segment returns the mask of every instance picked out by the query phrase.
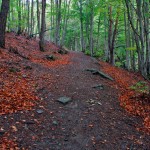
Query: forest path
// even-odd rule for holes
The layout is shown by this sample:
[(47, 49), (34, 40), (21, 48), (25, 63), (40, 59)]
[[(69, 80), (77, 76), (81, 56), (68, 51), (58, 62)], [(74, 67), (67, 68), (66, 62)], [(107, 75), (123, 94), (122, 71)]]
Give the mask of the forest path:
[[(64, 65), (59, 65), (56, 67), (49, 67), (31, 62), (28, 64), (32, 66), (33, 70), (30, 74), (31, 76), (35, 76), (39, 79), (36, 84), (37, 88), (37, 93), (41, 100), (33, 110), (23, 113), (19, 112), (15, 114), (10, 114), (8, 118), (13, 118), (13, 120), (9, 119), (9, 126), (15, 124), (18, 130), (16, 134), (11, 135), (17, 142), (19, 147), (22, 148), (34, 150), (106, 150), (115, 149), (124, 150), (128, 149), (143, 150), (149, 149), (149, 142), (150, 138), (146, 135), (136, 130), (136, 126), (141, 123), (140, 118), (129, 116), (119, 105), (117, 90), (109, 86), (108, 80), (96, 75), (94, 75), (90, 72), (85, 71), (86, 69), (91, 68), (100, 69), (100, 65), (95, 60), (90, 57), (78, 52), (69, 52), (69, 63)], [(57, 101), (57, 99), (64, 96), (69, 97), (73, 100), (65, 105)], [(104, 89), (97, 89), (92, 87), (99, 84), (103, 85)], [(17, 124), (15, 123), (22, 121), (22, 124)]]

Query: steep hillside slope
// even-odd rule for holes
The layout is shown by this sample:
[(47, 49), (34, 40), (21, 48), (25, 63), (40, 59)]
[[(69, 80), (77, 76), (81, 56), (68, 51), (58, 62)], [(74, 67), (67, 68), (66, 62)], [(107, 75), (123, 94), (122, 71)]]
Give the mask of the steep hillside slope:
[[(149, 103), (146, 101), (137, 100), (138, 96), (135, 98), (134, 91), (129, 88), (138, 81), (143, 80), (141, 76), (111, 66), (101, 61), (98, 63), (95, 59), (85, 55), (80, 52), (70, 52), (66, 54), (61, 54), (66, 52), (48, 41), (46, 44), (46, 52), (39, 52), (38, 40), (34, 39), (28, 39), (23, 36), (17, 36), (13, 33), (8, 33), (6, 39), (6, 49), (0, 49), (1, 52), (0, 57), (0, 149), (4, 150), (6, 149), (43, 150), (47, 149), (54, 150), (85, 150), (120, 149), (124, 150), (129, 149), (137, 149), (141, 150), (150, 148), (149, 144), (150, 138), (147, 133), (149, 132)], [(95, 73), (87, 71), (91, 69), (102, 70), (113, 78), (115, 79), (111, 81)], [(60, 100), (64, 101), (69, 100), (69, 103), (62, 103)], [(134, 115), (127, 113), (123, 108), (129, 111)], [(149, 97), (144, 97), (145, 99), (149, 99)], [(135, 116), (137, 114), (143, 117)], [(145, 123), (143, 127), (143, 118)], [(118, 99), (118, 94), (120, 98)]]

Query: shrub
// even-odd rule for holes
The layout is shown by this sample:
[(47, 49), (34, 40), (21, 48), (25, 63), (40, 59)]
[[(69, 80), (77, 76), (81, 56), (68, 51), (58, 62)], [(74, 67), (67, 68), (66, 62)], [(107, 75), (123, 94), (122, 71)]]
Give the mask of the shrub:
[(140, 93), (147, 94), (149, 94), (150, 91), (149, 87), (146, 82), (142, 81), (140, 81), (130, 87), (130, 89), (134, 90)]

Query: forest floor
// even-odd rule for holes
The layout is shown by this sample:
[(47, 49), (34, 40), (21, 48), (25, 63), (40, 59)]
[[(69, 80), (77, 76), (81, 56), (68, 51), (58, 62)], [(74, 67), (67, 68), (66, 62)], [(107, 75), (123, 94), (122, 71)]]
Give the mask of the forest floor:
[[(71, 51), (67, 54), (59, 54), (59, 48), (52, 43), (47, 42), (45, 52), (40, 52), (37, 40), (33, 39), (28, 39), (23, 36), (17, 36), (13, 33), (8, 33), (6, 40), (6, 49), (0, 49), (1, 53), (0, 54), (0, 150), (10, 149), (19, 150), (105, 150), (128, 150), (146, 150), (150, 149), (149, 140), (150, 142), (150, 113), (149, 94), (142, 95), (130, 89), (131, 86), (139, 81), (145, 80), (140, 75), (123, 70), (112, 66), (102, 61), (98, 61), (94, 58), (87, 56), (80, 52), (73, 52)], [(112, 81), (104, 78), (98, 75), (95, 75), (86, 69), (94, 69), (92, 68), (105, 72), (115, 80)], [(57, 100), (66, 97), (71, 100), (68, 103), (64, 104)], [(55, 60), (47, 60), (52, 58), (52, 54), (55, 58)]]

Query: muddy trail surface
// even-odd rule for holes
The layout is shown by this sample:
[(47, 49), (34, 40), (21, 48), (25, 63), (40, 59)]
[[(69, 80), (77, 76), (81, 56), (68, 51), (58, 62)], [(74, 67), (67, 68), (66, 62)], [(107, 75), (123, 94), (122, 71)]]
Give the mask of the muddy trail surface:
[[(98, 69), (102, 67), (95, 61), (97, 60), (78, 52), (69, 52), (69, 62), (65, 64), (59, 65), (56, 67), (39, 64), (33, 61), (24, 60), (19, 63), (23, 66), (27, 65), (32, 67), (32, 70), (28, 69), (28, 75), (35, 77), (35, 84), (37, 96), (41, 99), (36, 102), (36, 106), (30, 111), (19, 111), (15, 113), (0, 116), (0, 125), (7, 131), (9, 131), (8, 137), (16, 142), (18, 149), (41, 150), (114, 150), (125, 150), (129, 149), (136, 150), (146, 150), (150, 149), (149, 140), (150, 142), (150, 137), (142, 132), (135, 130), (141, 124), (142, 120), (138, 117), (129, 115), (125, 110), (120, 107), (118, 99), (118, 91), (114, 88), (109, 86), (108, 81), (108, 80), (98, 75), (94, 75), (85, 69), (91, 68)], [(64, 104), (57, 100), (69, 100), (69, 102)]]

